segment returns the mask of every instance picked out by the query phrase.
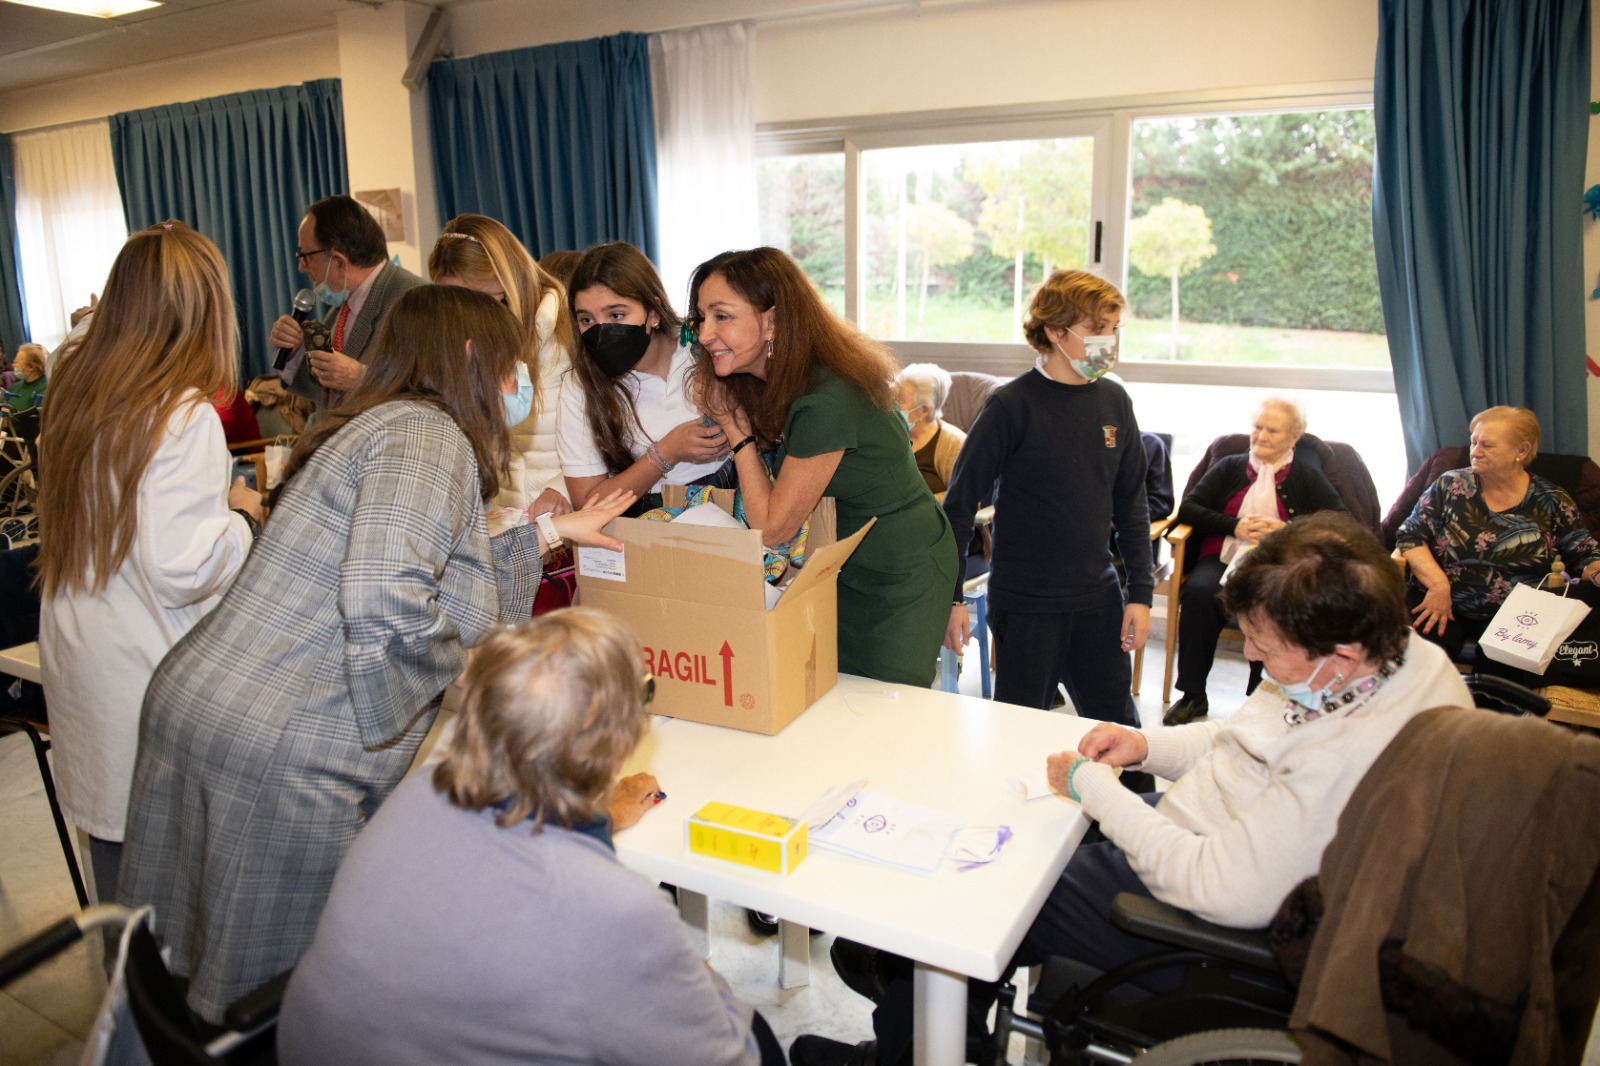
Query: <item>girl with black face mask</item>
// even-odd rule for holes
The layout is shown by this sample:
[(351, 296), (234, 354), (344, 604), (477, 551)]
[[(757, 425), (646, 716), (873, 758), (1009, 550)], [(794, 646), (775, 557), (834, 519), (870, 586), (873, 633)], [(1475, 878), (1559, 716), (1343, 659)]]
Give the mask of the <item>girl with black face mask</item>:
[(658, 506), (662, 484), (731, 484), (728, 441), (719, 427), (702, 425), (702, 415), (689, 387), (693, 362), (691, 350), (679, 345), (680, 318), (673, 312), (655, 268), (638, 249), (619, 241), (589, 248), (578, 265), (569, 288), (569, 303), (581, 336), (570, 377), (562, 389), (557, 444), (568, 493), (576, 509), (593, 496), (622, 488), (640, 496), (630, 515)]

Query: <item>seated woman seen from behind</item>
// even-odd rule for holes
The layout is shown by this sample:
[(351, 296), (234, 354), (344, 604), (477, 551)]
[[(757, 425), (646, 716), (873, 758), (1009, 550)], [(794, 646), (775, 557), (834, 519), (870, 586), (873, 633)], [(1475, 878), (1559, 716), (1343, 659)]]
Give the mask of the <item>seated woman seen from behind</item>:
[[(1494, 406), (1471, 419), (1470, 467), (1446, 472), (1426, 490), (1397, 534), (1396, 547), (1409, 566), (1408, 603), (1416, 629), (1455, 658), (1460, 656), (1466, 641), (1479, 638), (1515, 584), (1537, 585), (1550, 577), (1555, 560), (1560, 559), (1567, 575), (1584, 579), (1570, 591), (1592, 606), (1600, 606), (1600, 594), (1591, 583), (1600, 579), (1600, 545), (1584, 526), (1574, 502), (1564, 489), (1526, 470), (1538, 452), (1540, 428), (1536, 415), (1523, 407)], [(1534, 686), (1550, 683), (1550, 671), (1544, 679), (1478, 656), (1477, 667)], [(1600, 617), (1592, 613), (1571, 639), (1595, 639), (1589, 633), (1600, 633)], [(1579, 665), (1573, 668), (1581, 675), (1562, 679), (1568, 683), (1594, 685)]]
[(460, 721), (438, 766), (405, 780), (359, 836), (341, 866), (314, 941), (293, 975), (280, 1016), (278, 1051), (285, 1064), (584, 1063), (652, 1063), (661, 1066), (729, 1066), (783, 1061), (770, 1029), (701, 959), (685, 933), (668, 896), (615, 858), (611, 834), (632, 824), (659, 799), (654, 778), (640, 773), (613, 786), (618, 771), (646, 731), (651, 680), (640, 676), (641, 648), (628, 626), (601, 611), (564, 609), (490, 634), (467, 667)]
[(1305, 414), (1299, 403), (1279, 396), (1265, 399), (1253, 420), (1248, 453), (1225, 456), (1212, 465), (1183, 499), (1176, 519), (1194, 528), (1195, 542), (1182, 593), (1179, 626), (1177, 687), (1183, 695), (1165, 714), (1164, 725), (1181, 725), (1210, 714), (1206, 687), (1221, 632), (1229, 621), (1219, 598), (1225, 575), (1266, 536), (1294, 518), (1325, 510), (1346, 510), (1337, 492), (1318, 466), (1294, 463), (1295, 447), (1307, 428)]

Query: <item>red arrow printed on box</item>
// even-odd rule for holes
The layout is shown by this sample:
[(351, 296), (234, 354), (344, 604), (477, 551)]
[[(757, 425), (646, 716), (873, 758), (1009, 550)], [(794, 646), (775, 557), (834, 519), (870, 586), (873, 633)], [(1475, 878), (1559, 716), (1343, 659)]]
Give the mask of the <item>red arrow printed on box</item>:
[(723, 662), (724, 692), (725, 706), (731, 708), (733, 704), (733, 691), (731, 665), (734, 654), (729, 643), (725, 640), (719, 652)]

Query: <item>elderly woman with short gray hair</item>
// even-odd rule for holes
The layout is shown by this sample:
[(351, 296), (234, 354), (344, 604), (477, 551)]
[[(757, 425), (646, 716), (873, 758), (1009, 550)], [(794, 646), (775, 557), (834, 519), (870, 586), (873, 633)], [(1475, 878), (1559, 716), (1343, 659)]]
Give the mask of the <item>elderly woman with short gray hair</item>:
[(917, 466), (929, 488), (941, 502), (951, 476), (957, 455), (966, 438), (965, 432), (942, 420), (943, 407), (951, 387), (951, 375), (941, 367), (928, 363), (915, 363), (905, 366), (896, 379), (898, 405), (906, 421)]
[(1206, 681), (1213, 664), (1218, 640), (1228, 620), (1219, 597), (1226, 574), (1266, 536), (1295, 518), (1324, 510), (1346, 510), (1338, 494), (1319, 467), (1295, 463), (1295, 447), (1307, 426), (1302, 405), (1291, 399), (1275, 396), (1264, 398), (1252, 423), (1248, 452), (1224, 457), (1209, 468), (1181, 502), (1176, 521), (1193, 527), (1191, 563), (1182, 594), (1179, 618), (1177, 686), (1183, 695), (1166, 713), (1163, 724), (1175, 727), (1209, 715)]

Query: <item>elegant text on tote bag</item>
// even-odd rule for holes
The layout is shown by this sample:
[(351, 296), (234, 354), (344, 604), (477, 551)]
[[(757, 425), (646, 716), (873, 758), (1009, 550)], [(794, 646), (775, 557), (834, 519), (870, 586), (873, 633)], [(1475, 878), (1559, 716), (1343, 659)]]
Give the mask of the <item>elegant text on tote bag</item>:
[(1590, 608), (1579, 600), (1523, 585), (1515, 585), (1479, 639), (1479, 650), (1495, 661), (1541, 675), (1545, 672), (1557, 650), (1589, 613)]

